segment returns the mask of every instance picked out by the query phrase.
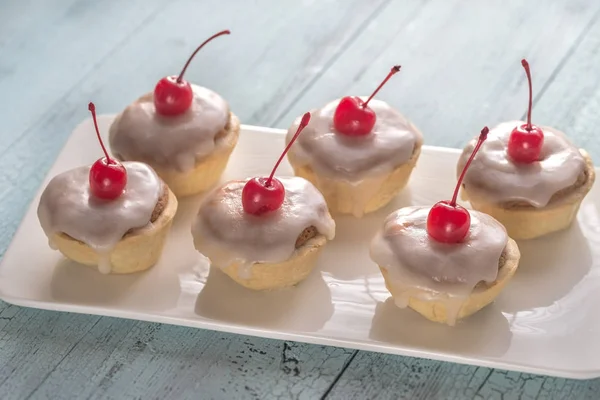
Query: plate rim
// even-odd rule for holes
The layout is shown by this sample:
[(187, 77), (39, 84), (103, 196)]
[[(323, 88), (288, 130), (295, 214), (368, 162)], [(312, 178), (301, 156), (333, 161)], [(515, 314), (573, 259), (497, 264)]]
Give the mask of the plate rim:
[[(251, 326), (242, 326), (223, 321), (214, 322), (204, 319), (190, 319), (166, 315), (162, 312), (129, 311), (117, 308), (108, 308), (96, 306), (68, 304), (61, 302), (49, 302), (12, 296), (3, 292), (0, 285), (0, 299), (11, 305), (48, 311), (81, 314), (166, 324), (177, 326), (277, 340), (287, 340), (316, 345), (332, 346), (393, 355), (476, 366), (569, 379), (586, 380), (600, 377), (600, 368), (580, 370), (565, 368), (545, 368), (518, 362), (507, 362), (477, 357), (451, 354), (377, 342), (367, 344), (360, 340), (332, 338), (308, 332), (288, 332)], [(50, 165), (25, 211), (0, 261), (0, 277), (8, 254), (22, 230), (25, 217), (31, 212), (52, 170), (63, 153), (68, 142), (79, 127), (92, 119), (87, 118), (75, 127)], [(287, 133), (284, 129), (242, 124), (241, 130), (280, 135)], [(454, 154), (461, 154), (460, 149), (437, 146), (423, 145), (423, 152)], [(101, 114), (98, 118), (114, 117), (116, 114)], [(594, 168), (600, 175), (600, 167)]]
[(379, 343), (365, 344), (361, 341), (354, 340), (334, 339), (303, 332), (285, 332), (248, 326), (242, 328), (228, 322), (213, 323), (209, 321), (188, 319), (168, 316), (161, 313), (133, 312), (116, 309), (110, 309), (94, 306), (84, 306), (70, 305), (59, 302), (51, 303), (34, 300), (22, 299), (12, 296), (6, 296), (0, 291), (0, 299), (12, 305), (49, 311), (89, 315), (155, 323), (159, 323), (188, 328), (210, 330), (223, 333), (228, 333), (275, 340), (288, 340), (307, 344), (346, 348), (350, 349), (415, 358), (488, 368), (561, 378), (580, 380), (600, 378), (600, 369), (578, 370), (560, 368), (546, 369), (521, 363), (494, 361), (483, 358), (460, 356), (396, 346), (385, 345)]

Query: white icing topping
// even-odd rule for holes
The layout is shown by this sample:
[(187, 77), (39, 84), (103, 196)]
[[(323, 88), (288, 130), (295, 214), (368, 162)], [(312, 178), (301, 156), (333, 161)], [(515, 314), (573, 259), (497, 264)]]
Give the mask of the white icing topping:
[(53, 234), (63, 233), (84, 243), (97, 252), (100, 259), (98, 267), (101, 273), (110, 273), (110, 252), (128, 231), (132, 229), (142, 228), (150, 224), (151, 217), (162, 191), (162, 183), (154, 171), (145, 164), (137, 162), (123, 162), (127, 172), (127, 183), (123, 194), (115, 200), (106, 201), (95, 197), (89, 191), (89, 166), (76, 168), (57, 175), (50, 181), (42, 194), (38, 208), (38, 217), (42, 227), (49, 240), (51, 248), (55, 248), (52, 238)]
[[(550, 127), (540, 127), (545, 135), (542, 149), (541, 160), (530, 164), (524, 164), (514, 163), (509, 157), (506, 150), (510, 134), (515, 127), (526, 123), (521, 121), (511, 121), (499, 125), (489, 132), (488, 137), (475, 157), (464, 179), (464, 183), (469, 192), (494, 204), (516, 201), (525, 202), (535, 207), (542, 207), (546, 206), (554, 194), (575, 184), (578, 178), (585, 171), (585, 160), (578, 149), (572, 145), (563, 133)], [(457, 170), (459, 174), (470, 155), (476, 143), (476, 138), (465, 148), (457, 166)]]
[(109, 139), (111, 149), (117, 158), (124, 160), (132, 160), (145, 162), (153, 166), (185, 172), (193, 169), (196, 163), (211, 154), (219, 143), (215, 141), (216, 135), (223, 130), (229, 119), (229, 107), (226, 101), (213, 91), (196, 85), (192, 85), (194, 96), (191, 107), (183, 114), (175, 116), (163, 116), (156, 112), (153, 100), (153, 93), (146, 94), (127, 107), (115, 120), (111, 126)]
[(469, 210), (471, 217), (471, 227), (467, 237), (461, 244), (445, 244), (436, 241), (429, 236), (426, 229), (427, 219), (430, 207), (405, 207), (394, 212), (387, 217), (382, 228), (373, 239), (370, 250), (371, 258), (381, 267), (387, 271), (392, 285), (395, 289), (394, 298), (397, 305), (401, 307), (407, 307), (409, 297), (415, 297), (425, 301), (434, 301), (445, 298), (447, 304), (451, 306), (448, 310), (449, 323), (453, 325), (462, 305), (479, 282), (493, 282), (497, 279), (500, 257), (508, 242), (508, 238), (505, 228), (491, 216), (475, 211)]
[(252, 264), (257, 262), (276, 263), (289, 259), (295, 251), (295, 244), (299, 236), (306, 228), (314, 226), (319, 233), (331, 240), (335, 234), (335, 223), (329, 214), (326, 203), (322, 195), (310, 182), (298, 177), (278, 177), (285, 189), (284, 203), (278, 210), (258, 216), (247, 214), (243, 209), (241, 198), (245, 181), (231, 181), (207, 195), (201, 205), (192, 227), (192, 232), (196, 249), (210, 259), (213, 265), (222, 268), (239, 261), (249, 273)]
[[(303, 165), (308, 165), (318, 174), (326, 177), (345, 180), (351, 182), (358, 182), (366, 177), (387, 174), (410, 159), (417, 144), (421, 144), (422, 136), (415, 126), (397, 111), (384, 102), (374, 99), (369, 102), (369, 106), (376, 114), (376, 122), (370, 134), (364, 136), (352, 137), (342, 134), (336, 133), (333, 124), (333, 117), (340, 99), (328, 103), (322, 108), (311, 111), (311, 120), (290, 150), (294, 159)], [(301, 118), (298, 118), (288, 130), (287, 141), (289, 142), (296, 131)]]

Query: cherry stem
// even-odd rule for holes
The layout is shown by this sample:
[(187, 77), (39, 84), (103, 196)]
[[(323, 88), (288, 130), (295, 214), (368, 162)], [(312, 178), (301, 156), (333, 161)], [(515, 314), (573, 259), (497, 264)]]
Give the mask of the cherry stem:
[(270, 186), (275, 173), (278, 167), (287, 153), (302, 131), (308, 124), (311, 118), (311, 114), (308, 112), (303, 115), (303, 116), (296, 132), (286, 147), (278, 160), (275, 165), (269, 177), (265, 183), (265, 186), (269, 187)]
[(186, 71), (187, 68), (194, 57), (202, 47), (215, 38), (222, 35), (229, 34), (230, 34), (230, 30), (225, 30), (215, 34), (204, 41), (191, 55), (184, 66), (178, 77), (176, 81), (177, 83), (181, 83), (183, 79), (183, 76)]
[(482, 129), (476, 145), (470, 157), (466, 163), (457, 182), (457, 184), (451, 201), (449, 206), (456, 207), (456, 203), (460, 187), (466, 173), (473, 159), (483, 143), (487, 138), (489, 131), (487, 126)]
[(90, 102), (88, 106), (88, 108), (92, 115), (93, 121), (97, 135), (99, 141), (102, 149), (106, 157), (108, 165), (112, 162), (112, 161), (108, 154), (108, 153), (104, 145), (101, 137), (99, 132), (98, 123), (97, 125), (96, 111), (94, 103)]
[(532, 82), (530, 68), (528, 63), (526, 59), (522, 59), (521, 63), (525, 70), (527, 76), (529, 89), (529, 101), (528, 106), (527, 121), (527, 125), (526, 129), (529, 131), (533, 130), (532, 129), (531, 119), (532, 105)]
[(391, 77), (395, 74), (400, 71), (401, 65), (397, 65), (393, 67), (392, 68), (386, 77), (370, 96), (362, 105), (363, 108), (366, 108), (367, 105), (370, 101), (379, 91)]

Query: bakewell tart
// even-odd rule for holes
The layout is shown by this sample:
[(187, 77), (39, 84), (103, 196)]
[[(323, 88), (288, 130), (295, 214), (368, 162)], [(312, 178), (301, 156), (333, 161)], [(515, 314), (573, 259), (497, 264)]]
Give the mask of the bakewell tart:
[[(371, 258), (379, 265), (387, 288), (391, 293), (396, 305), (402, 308), (409, 307), (431, 321), (454, 325), (459, 319), (464, 318), (480, 310), (492, 302), (511, 279), (518, 267), (520, 255), (516, 242), (508, 236), (504, 226), (492, 217), (479, 211), (469, 211), (455, 203), (464, 173), (460, 178), (451, 201), (441, 201), (430, 207), (415, 206), (402, 208), (390, 214), (372, 241), (370, 251)], [(489, 132), (485, 127), (471, 156), (473, 157)], [(465, 172), (469, 165), (469, 160), (465, 166)]]
[[(329, 240), (333, 240), (335, 233), (335, 223), (330, 215), (324, 198), (313, 184), (301, 177), (274, 177), (275, 172), (294, 140), (292, 140), (277, 162), (270, 176), (230, 181), (209, 193), (202, 202), (192, 226), (192, 233), (196, 249), (210, 260), (211, 265), (219, 268), (242, 286), (256, 290), (278, 289), (295, 285), (307, 277), (314, 268), (320, 252)], [(296, 138), (311, 118), (308, 112), (303, 118), (296, 133)]]
[(159, 260), (178, 205), (177, 199), (149, 165), (138, 162), (120, 162), (109, 156), (101, 140), (96, 121), (94, 104), (90, 103), (89, 108), (92, 113), (97, 134), (105, 156), (90, 166), (82, 166), (62, 173), (51, 179), (41, 196), (37, 211), (39, 220), (51, 247), (58, 250), (69, 259), (85, 265), (96, 266), (101, 273), (127, 274), (148, 269)]
[[(505, 226), (510, 236), (516, 239), (532, 239), (568, 228), (576, 217), (581, 203), (591, 188), (595, 180), (595, 171), (591, 158), (585, 150), (577, 148), (564, 133), (551, 127), (535, 125), (531, 123), (532, 89), (529, 65), (526, 60), (522, 60), (522, 64), (526, 71), (529, 84), (529, 106), (526, 121), (514, 121), (502, 123), (491, 130), (488, 138), (475, 158), (463, 182), (462, 198), (469, 201), (473, 208), (493, 216)], [(457, 174), (462, 170), (477, 141), (473, 140), (464, 149), (457, 166)]]
[(218, 182), (238, 141), (240, 128), (239, 120), (230, 110), (228, 104), (220, 95), (209, 89), (184, 81), (183, 76), (192, 59), (203, 46), (216, 37), (230, 33), (223, 31), (214, 35), (199, 46), (189, 59), (178, 76), (165, 77), (159, 81), (153, 92), (145, 94), (128, 106), (116, 118), (110, 128), (109, 141), (110, 147), (116, 158), (122, 161), (138, 161), (146, 163), (152, 167), (178, 197), (196, 194), (208, 190)]
[[(288, 159), (294, 170), (295, 174), (312, 182), (323, 194), (332, 212), (362, 217), (366, 213), (375, 211), (388, 204), (406, 185), (419, 157), (422, 144), (422, 134), (409, 120), (385, 102), (374, 98), (383, 85), (396, 73), (401, 69), (396, 65), (369, 98), (349, 96), (333, 101), (318, 109), (311, 111), (312, 119), (297, 143), (288, 154)], [(299, 117), (288, 130), (287, 141), (291, 141), (300, 121)]]

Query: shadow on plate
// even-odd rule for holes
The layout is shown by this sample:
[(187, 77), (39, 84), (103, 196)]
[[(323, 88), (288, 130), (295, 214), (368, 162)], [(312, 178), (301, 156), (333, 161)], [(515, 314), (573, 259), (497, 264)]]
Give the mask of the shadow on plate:
[(201, 317), (230, 323), (272, 329), (285, 329), (286, 331), (313, 332), (320, 330), (331, 317), (334, 310), (329, 289), (319, 271), (314, 271), (306, 280), (291, 288), (269, 291), (254, 291), (243, 287), (237, 284), (218, 268), (211, 267), (206, 283), (196, 300), (195, 313)]
[(51, 283), (51, 290), (53, 298), (61, 302), (92, 305), (103, 305), (116, 304), (131, 293), (132, 288), (139, 279), (143, 273), (130, 274), (126, 275), (106, 275), (99, 273), (95, 267), (88, 266), (80, 264), (69, 259), (63, 258), (57, 264), (54, 270)]
[(413, 310), (398, 308), (391, 297), (384, 302), (377, 303), (369, 337), (374, 340), (386, 344), (419, 348), (431, 352), (431, 351), (481, 357), (498, 357), (503, 355), (509, 347), (512, 337), (508, 321), (496, 306), (492, 304), (475, 314), (463, 320), (458, 321), (455, 327), (429, 321)]
[(173, 221), (173, 231), (178, 230), (185, 230), (186, 233), (190, 232), (192, 223), (198, 211), (198, 209), (203, 198), (203, 195), (193, 195), (178, 200), (178, 208), (177, 213)]
[[(370, 244), (376, 232), (380, 229), (385, 218), (392, 212), (402, 207), (411, 205), (412, 200), (410, 191), (407, 187), (389, 204), (381, 209), (360, 218), (344, 215), (338, 215), (334, 216), (336, 223), (336, 238), (324, 250), (319, 263), (323, 271), (327, 272), (337, 279), (344, 281), (352, 281), (378, 271), (377, 266), (370, 260), (369, 253)], [(361, 255), (354, 258), (352, 262), (364, 264), (357, 268), (349, 268), (346, 264), (339, 264), (339, 258), (335, 253), (346, 249), (352, 249), (353, 255), (360, 251)]]
[(510, 313), (551, 306), (571, 292), (585, 277), (589, 272), (593, 263), (593, 259), (591, 251), (579, 225), (576, 221), (569, 229), (540, 238), (532, 240), (518, 242), (521, 253), (521, 258), (517, 272), (497, 301), (502, 311)]
[[(592, 201), (589, 196), (581, 205), (578, 216), (578, 223), (583, 234), (592, 245), (592, 250), (596, 255), (600, 254), (600, 246), (596, 246), (600, 243), (600, 201)], [(596, 191), (600, 192), (600, 185), (598, 185), (598, 190), (594, 185), (592, 192), (596, 198), (600, 197), (600, 194), (595, 194)]]
[(106, 275), (99, 273), (95, 267), (86, 266), (64, 258), (55, 267), (50, 285), (51, 295), (55, 301), (81, 305), (137, 310), (154, 311), (158, 312), (168, 310), (176, 304), (179, 294), (179, 288), (176, 276), (165, 269), (169, 266), (158, 264), (149, 270), (133, 274), (115, 275)]

